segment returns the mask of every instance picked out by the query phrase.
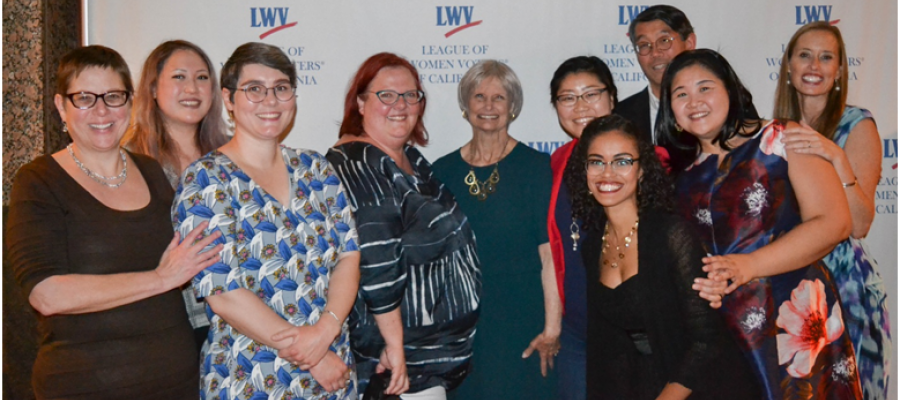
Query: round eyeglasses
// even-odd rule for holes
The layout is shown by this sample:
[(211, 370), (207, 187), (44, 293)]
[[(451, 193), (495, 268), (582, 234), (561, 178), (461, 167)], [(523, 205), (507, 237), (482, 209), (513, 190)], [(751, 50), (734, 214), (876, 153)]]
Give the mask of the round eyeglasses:
[(98, 98), (101, 98), (106, 106), (112, 108), (117, 108), (125, 105), (130, 97), (130, 93), (127, 91), (110, 91), (102, 94), (98, 94), (89, 92), (79, 92), (66, 94), (66, 96), (76, 108), (84, 110), (89, 109), (94, 107)]
[(605, 172), (608, 164), (610, 167), (612, 172), (621, 175), (625, 175), (631, 171), (635, 162), (639, 161), (639, 159), (621, 158), (623, 159), (617, 159), (607, 162), (596, 159), (589, 159), (586, 164), (586, 170), (589, 175), (599, 175)]
[(647, 41), (640, 42), (636, 44), (635, 49), (638, 54), (644, 56), (649, 55), (654, 48), (658, 50), (667, 50), (671, 48), (675, 38), (671, 36), (666, 36), (659, 39), (654, 43)]
[(371, 92), (368, 93), (374, 93), (381, 102), (386, 105), (395, 105), (401, 97), (409, 105), (414, 105), (420, 103), (425, 97), (424, 91), (416, 90), (401, 93), (391, 90), (381, 90), (383, 91)]
[(579, 99), (583, 100), (585, 103), (590, 104), (595, 103), (601, 99), (603, 94), (607, 92), (607, 87), (602, 89), (593, 89), (585, 92), (580, 95), (566, 94), (556, 96), (556, 100), (557, 104), (566, 107), (571, 107), (575, 105)]
[(259, 103), (265, 100), (270, 90), (272, 91), (276, 99), (282, 102), (291, 101), (295, 96), (295, 90), (296, 88), (288, 84), (280, 84), (273, 87), (268, 87), (261, 85), (251, 85), (243, 88), (239, 88), (235, 90), (243, 91), (250, 102)]

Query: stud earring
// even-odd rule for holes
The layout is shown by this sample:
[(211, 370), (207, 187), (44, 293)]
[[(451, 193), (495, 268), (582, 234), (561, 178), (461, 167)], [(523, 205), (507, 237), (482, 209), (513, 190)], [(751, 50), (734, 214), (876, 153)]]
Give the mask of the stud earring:
[(462, 110), (462, 113), (461, 114), (463, 119), (467, 119), (467, 114), (466, 110)]
[(515, 113), (511, 113), (511, 120), (515, 120), (516, 116), (516, 114)]

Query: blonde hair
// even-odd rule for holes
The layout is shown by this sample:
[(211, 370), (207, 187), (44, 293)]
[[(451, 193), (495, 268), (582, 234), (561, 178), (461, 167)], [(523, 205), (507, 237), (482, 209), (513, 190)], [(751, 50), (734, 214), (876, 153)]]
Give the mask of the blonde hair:
[(123, 139), (124, 146), (132, 151), (153, 157), (163, 165), (172, 167), (178, 175), (187, 165), (180, 165), (177, 155), (177, 144), (169, 136), (165, 126), (162, 113), (153, 95), (158, 83), (160, 73), (168, 60), (176, 51), (183, 50), (190, 51), (198, 55), (206, 63), (210, 76), (212, 97), (210, 109), (199, 125), (195, 139), (195, 143), (201, 154), (205, 154), (225, 144), (228, 139), (224, 133), (224, 124), (221, 118), (223, 103), (218, 83), (215, 76), (215, 68), (207, 55), (195, 44), (181, 40), (163, 42), (151, 52), (143, 66), (140, 81), (134, 101), (133, 124)]
[(790, 82), (789, 73), (789, 65), (798, 41), (801, 36), (811, 31), (825, 31), (831, 33), (838, 43), (839, 53), (837, 57), (840, 63), (840, 74), (839, 79), (828, 94), (826, 105), (821, 115), (810, 121), (809, 125), (827, 138), (832, 139), (841, 119), (846, 104), (848, 83), (848, 72), (845, 45), (839, 29), (825, 21), (820, 21), (807, 24), (798, 29), (789, 42), (782, 59), (779, 78), (775, 95), (774, 118), (798, 121), (802, 119), (798, 93)]

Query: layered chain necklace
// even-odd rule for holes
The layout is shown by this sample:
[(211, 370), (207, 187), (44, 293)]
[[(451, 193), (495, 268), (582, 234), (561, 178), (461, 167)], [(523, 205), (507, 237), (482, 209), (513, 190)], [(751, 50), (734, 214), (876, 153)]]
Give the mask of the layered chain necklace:
[[(127, 159), (124, 151), (119, 147), (119, 151), (123, 165), (121, 172), (116, 176), (108, 177), (97, 174), (86, 167), (75, 155), (72, 144), (70, 144), (66, 147), (69, 153), (78, 167), (89, 177), (96, 182), (113, 189), (117, 189), (123, 184), (124, 184), (127, 178)], [(110, 181), (115, 181), (120, 180), (116, 183), (110, 183)]]
[[(624, 251), (617, 241), (615, 248), (616, 254), (615, 256), (611, 255), (607, 258), (607, 252), (610, 248), (610, 244), (607, 239), (609, 236), (609, 221), (607, 221), (602, 238), (603, 244), (601, 252), (602, 266), (609, 266), (612, 268), (618, 268), (620, 262), (624, 260), (625, 256)], [(629, 248), (634, 236), (638, 228), (639, 218), (638, 218), (628, 234), (624, 239), (624, 248)], [(612, 261), (608, 260), (612, 257)]]
[[(474, 171), (474, 167), (470, 163), (470, 170), (464, 179), (465, 184), (469, 185), (469, 193), (481, 201), (487, 200), (488, 196), (495, 193), (497, 185), (500, 181), (500, 177), (498, 169), (498, 165), (508, 145), (510, 137), (508, 135), (507, 139), (502, 148), (497, 160), (494, 164), (493, 170), (488, 179), (483, 182), (479, 181), (476, 176)], [(475, 161), (474, 144), (470, 146), (470, 160)]]

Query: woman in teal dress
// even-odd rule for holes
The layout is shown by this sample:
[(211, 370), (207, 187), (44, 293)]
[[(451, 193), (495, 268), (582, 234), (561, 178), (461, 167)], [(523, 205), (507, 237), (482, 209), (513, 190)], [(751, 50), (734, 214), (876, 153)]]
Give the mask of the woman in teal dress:
[[(553, 399), (556, 382), (547, 376), (559, 347), (561, 311), (546, 229), (546, 218), (552, 179), (548, 155), (536, 151), (509, 136), (508, 127), (522, 109), (522, 88), (514, 72), (506, 65), (494, 60), (486, 60), (472, 67), (460, 82), (458, 99), (464, 117), (473, 128), (473, 139), (460, 149), (441, 158), (433, 164), (434, 175), (450, 189), (475, 232), (483, 277), (481, 312), (475, 336), (471, 374), (458, 389), (449, 394), (452, 399)], [(541, 360), (527, 358), (536, 350)]]
[(839, 290), (845, 311), (844, 318), (855, 351), (864, 399), (887, 399), (891, 347), (890, 325), (884, 284), (874, 259), (869, 253), (864, 241), (875, 215), (874, 195), (881, 172), (880, 137), (870, 111), (846, 105), (848, 78), (845, 47), (839, 29), (825, 22), (806, 24), (794, 34), (784, 53), (774, 112), (777, 118), (803, 122), (803, 129), (785, 132), (785, 148), (795, 152), (815, 155), (829, 162), (840, 177), (851, 212), (853, 230), (850, 237), (840, 243), (823, 261), (833, 275)]

